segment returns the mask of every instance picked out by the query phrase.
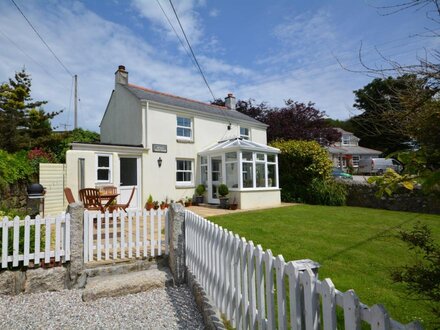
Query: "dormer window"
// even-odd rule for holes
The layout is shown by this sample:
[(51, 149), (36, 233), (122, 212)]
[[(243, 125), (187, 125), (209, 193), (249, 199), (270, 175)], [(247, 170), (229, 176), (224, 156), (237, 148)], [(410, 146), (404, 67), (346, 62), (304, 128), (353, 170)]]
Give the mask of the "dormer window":
[(193, 136), (192, 129), (192, 119), (190, 118), (177, 116), (177, 127), (176, 131), (177, 139), (182, 140), (192, 140)]
[(244, 139), (245, 140), (249, 140), (250, 138), (249, 128), (244, 127), (240, 127), (240, 138)]
[(350, 145), (351, 139), (350, 140), (350, 135), (343, 135), (342, 138), (342, 145)]

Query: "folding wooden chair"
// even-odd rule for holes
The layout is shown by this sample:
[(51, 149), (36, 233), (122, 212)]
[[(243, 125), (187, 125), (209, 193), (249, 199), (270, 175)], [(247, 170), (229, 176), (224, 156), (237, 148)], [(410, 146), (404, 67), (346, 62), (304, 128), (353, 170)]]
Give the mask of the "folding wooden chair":
[(66, 199), (68, 203), (68, 204), (75, 203), (75, 200), (73, 196), (72, 192), (70, 188), (66, 187), (65, 189), (64, 187), (64, 191)]
[(110, 206), (111, 211), (115, 210), (122, 209), (125, 211), (129, 206), (131, 202), (135, 192), (136, 188), (137, 187), (133, 187), (130, 197), (127, 203), (123, 204), (115, 204)]
[(100, 198), (99, 190), (94, 188), (84, 188), (79, 191), (79, 195), (81, 200), (83, 203), (85, 208), (89, 210), (97, 210), (103, 212), (104, 212), (104, 208), (101, 202), (101, 196)]

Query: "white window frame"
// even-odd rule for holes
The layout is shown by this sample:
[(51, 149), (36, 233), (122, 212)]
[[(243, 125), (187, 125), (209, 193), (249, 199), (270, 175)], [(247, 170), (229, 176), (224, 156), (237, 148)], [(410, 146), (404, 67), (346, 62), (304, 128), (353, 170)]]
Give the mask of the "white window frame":
[[(179, 187), (185, 187), (194, 186), (194, 160), (192, 159), (176, 158), (176, 171), (175, 169), (176, 177), (176, 186)], [(186, 173), (190, 173), (191, 175), (191, 180), (189, 181), (177, 181), (177, 173), (179, 172)], [(179, 161), (183, 161), (188, 162), (191, 164), (191, 169), (189, 170), (178, 170), (178, 163)]]
[[(193, 120), (191, 117), (179, 116), (181, 115), (176, 115), (176, 136), (178, 140), (193, 141)], [(180, 127), (181, 128), (185, 130), (189, 130), (190, 132), (190, 137), (178, 135), (177, 131)], [(190, 121), (190, 126), (183, 126), (178, 124), (178, 120), (179, 118), (186, 119)]]
[[(240, 134), (240, 138), (244, 139), (245, 140), (250, 140), (250, 128), (246, 127), (241, 127), (240, 125), (239, 130)], [(247, 134), (242, 133), (242, 129), (245, 130), (247, 130)]]
[(342, 145), (345, 145), (346, 146), (351, 144), (351, 136), (347, 134), (343, 135), (342, 136)]
[[(100, 154), (96, 154), (96, 167), (95, 165), (96, 171), (96, 182), (99, 183), (111, 183), (112, 181), (112, 154), (106, 154), (102, 153)], [(98, 170), (108, 170), (108, 180), (99, 180), (98, 177)], [(109, 167), (99, 167), (99, 157), (107, 157), (109, 160)]]
[(361, 158), (360, 155), (352, 155), (352, 164), (354, 168), (360, 167), (359, 166), (359, 162)]

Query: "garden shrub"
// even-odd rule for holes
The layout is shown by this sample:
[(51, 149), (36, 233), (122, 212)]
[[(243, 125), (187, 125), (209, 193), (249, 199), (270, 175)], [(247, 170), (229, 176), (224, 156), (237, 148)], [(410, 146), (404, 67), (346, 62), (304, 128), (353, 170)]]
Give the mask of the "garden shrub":
[(314, 179), (319, 179), (323, 181), (330, 179), (333, 165), (328, 156), (327, 151), (316, 142), (312, 141), (291, 140), (289, 141), (275, 141), (270, 145), (281, 150), (279, 157), (279, 174), (280, 186), (282, 190), (281, 196), (283, 201), (290, 202), (306, 201), (309, 193), (309, 187)]
[(307, 193), (305, 201), (310, 204), (337, 206), (345, 205), (347, 194), (347, 188), (344, 183), (338, 182), (332, 179), (324, 180), (315, 177), (312, 181), (307, 190)]
[(27, 157), (27, 151), (21, 151), (14, 154), (11, 154), (3, 150), (0, 150), (0, 189), (3, 190), (8, 184), (12, 184), (19, 181), (28, 181), (32, 179), (32, 176), (36, 174), (29, 161)]

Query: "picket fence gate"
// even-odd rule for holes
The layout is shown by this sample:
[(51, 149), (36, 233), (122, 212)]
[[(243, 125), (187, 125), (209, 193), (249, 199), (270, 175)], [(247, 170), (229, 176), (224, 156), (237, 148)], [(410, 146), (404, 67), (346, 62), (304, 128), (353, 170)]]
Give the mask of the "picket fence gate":
[(84, 262), (107, 260), (128, 259), (160, 256), (169, 254), (168, 224), (168, 209), (162, 210), (161, 209), (148, 211), (144, 209), (142, 210), (114, 211), (113, 213), (105, 212), (106, 213), (87, 211), (84, 212)]
[(367, 322), (374, 330), (401, 329), (420, 329), (418, 323), (411, 323), (405, 326), (390, 318), (383, 306), (375, 305), (370, 308), (360, 302), (354, 291), (341, 292), (337, 290), (330, 279), (320, 280), (309, 267), (303, 270), (293, 260), (286, 263), (281, 255), (274, 257), (270, 250), (263, 250), (260, 245), (254, 246), (253, 241), (248, 242), (243, 238), (187, 210), (185, 211), (186, 257), (187, 266), (211, 298), (218, 309), (236, 329), (327, 329), (337, 329), (337, 306), (342, 307), (345, 329), (361, 329), (361, 321)]
[[(5, 270), (11, 262), (13, 267), (19, 266), (20, 262), (23, 262), (23, 266), (29, 266), (30, 261), (36, 265), (50, 263), (52, 257), (57, 262), (65, 262), (70, 260), (70, 214), (60, 214), (59, 216), (42, 218), (38, 215), (33, 219), (28, 216), (23, 220), (17, 217), (10, 221), (8, 217), (4, 217), (0, 223), (1, 235), (1, 268)], [(12, 237), (12, 254), (9, 254), (10, 242)], [(44, 239), (44, 244), (41, 246), (42, 239)], [(33, 244), (30, 243), (33, 239)], [(24, 230), (19, 229), (24, 228)]]

